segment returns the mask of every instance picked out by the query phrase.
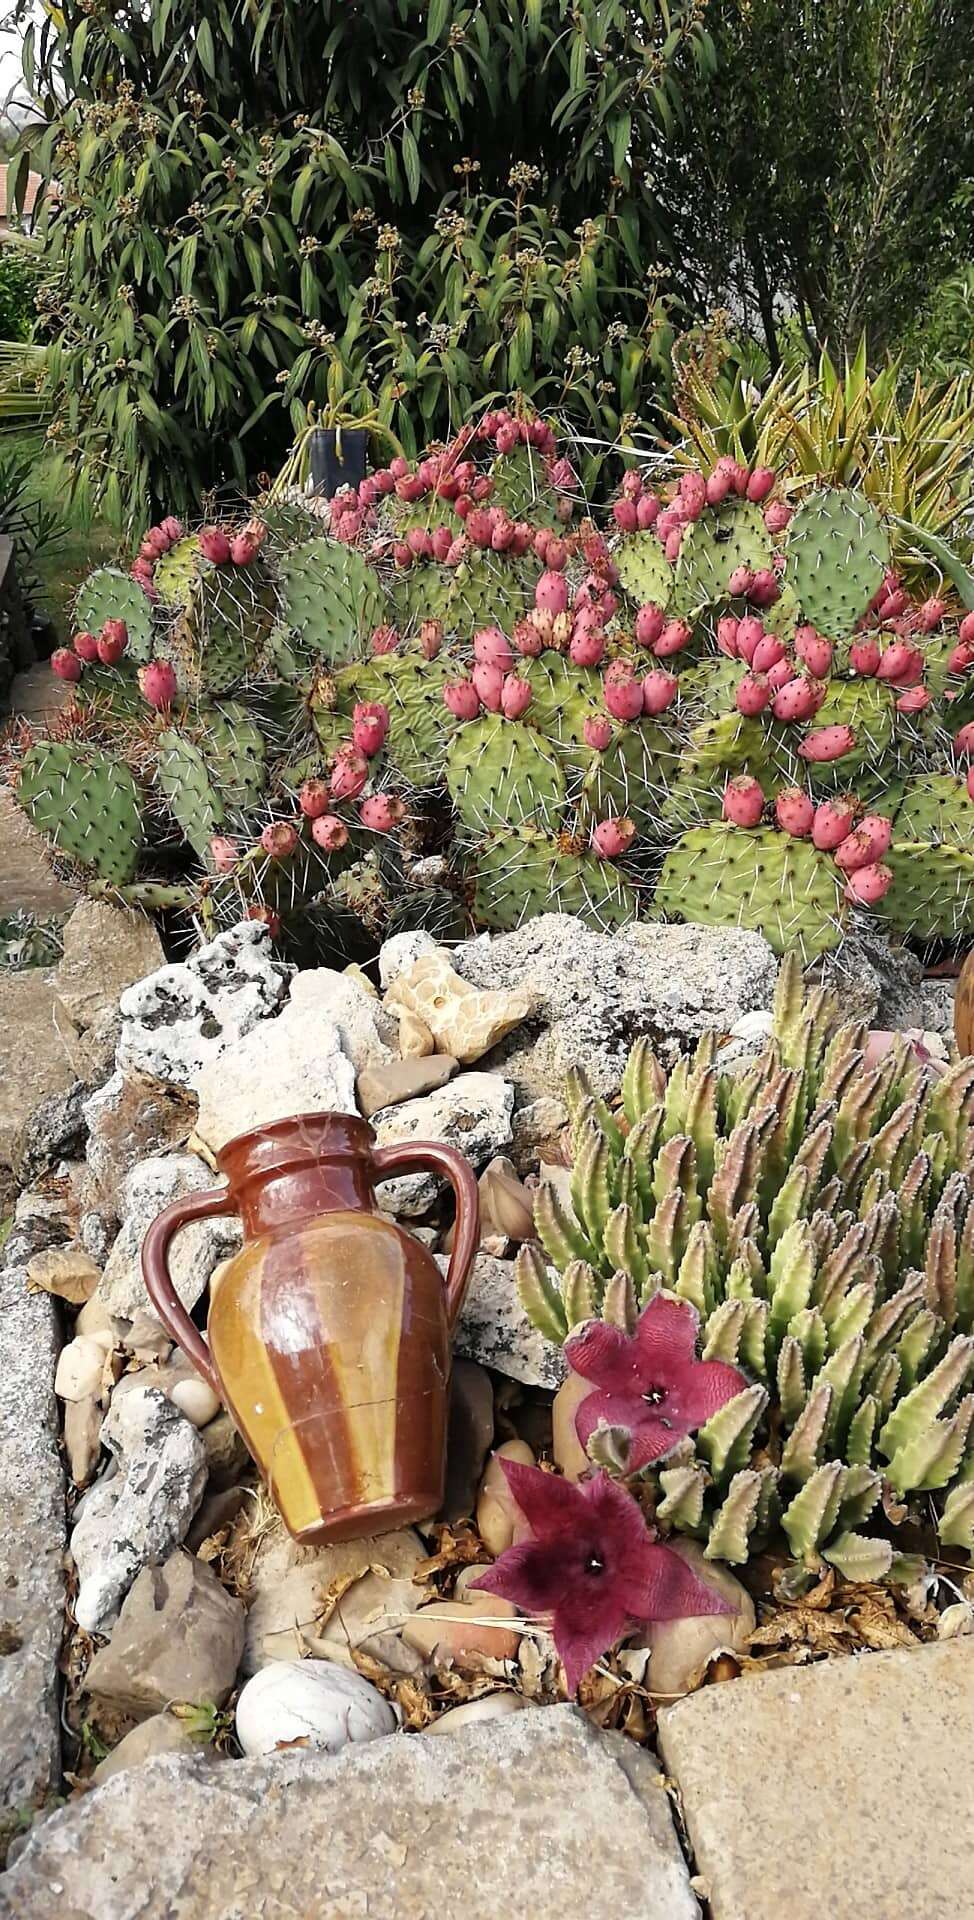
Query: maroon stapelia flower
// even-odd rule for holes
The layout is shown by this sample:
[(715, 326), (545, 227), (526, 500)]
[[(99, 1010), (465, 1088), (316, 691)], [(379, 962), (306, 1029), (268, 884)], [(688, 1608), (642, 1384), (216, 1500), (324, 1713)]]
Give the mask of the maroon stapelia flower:
[(578, 1405), (575, 1424), (579, 1440), (584, 1447), (597, 1428), (604, 1425), (623, 1429), (632, 1437), (627, 1466), (632, 1473), (670, 1453), (682, 1438), (705, 1423), (723, 1405), (748, 1386), (742, 1372), (727, 1363), (695, 1359), (698, 1317), (692, 1304), (658, 1292), (643, 1310), (632, 1338), (602, 1321), (590, 1321), (565, 1343), (565, 1356), (572, 1370), (594, 1384), (596, 1390)]
[(555, 1647), (563, 1664), (570, 1695), (596, 1660), (638, 1622), (731, 1611), (723, 1596), (703, 1582), (678, 1554), (655, 1540), (635, 1499), (602, 1471), (578, 1484), (505, 1459), (501, 1463), (512, 1494), (532, 1530), (532, 1537), (510, 1547), (470, 1586), (501, 1595), (529, 1614), (550, 1616)]

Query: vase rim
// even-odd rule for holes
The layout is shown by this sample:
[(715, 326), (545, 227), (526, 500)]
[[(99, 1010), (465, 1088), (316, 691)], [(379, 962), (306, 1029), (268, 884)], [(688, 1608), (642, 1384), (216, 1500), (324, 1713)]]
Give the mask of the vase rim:
[(293, 1160), (295, 1149), (306, 1143), (320, 1153), (323, 1135), (334, 1132), (334, 1156), (357, 1157), (369, 1151), (375, 1142), (375, 1133), (369, 1121), (358, 1115), (328, 1110), (319, 1110), (296, 1114), (250, 1128), (226, 1141), (214, 1156), (222, 1170), (233, 1183), (234, 1170), (239, 1176), (252, 1172), (269, 1172)]

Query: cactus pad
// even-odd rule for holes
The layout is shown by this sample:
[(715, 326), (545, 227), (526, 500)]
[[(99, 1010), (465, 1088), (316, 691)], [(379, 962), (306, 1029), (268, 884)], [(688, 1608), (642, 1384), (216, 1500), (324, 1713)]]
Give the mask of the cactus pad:
[(838, 944), (842, 903), (841, 879), (831, 861), (809, 844), (766, 828), (752, 832), (717, 824), (689, 830), (668, 854), (656, 889), (656, 905), (661, 912), (684, 921), (748, 928), (763, 933), (777, 954), (799, 950), (808, 960)]
[(474, 881), (473, 909), (478, 924), (497, 930), (511, 930), (539, 913), (554, 912), (576, 915), (595, 930), (608, 931), (626, 924), (637, 916), (636, 894), (610, 864), (586, 853), (562, 852), (558, 843), (526, 829), (521, 833), (500, 833), (477, 846), (472, 866)]
[(525, 724), (508, 721), (498, 715), (490, 715), (459, 728), (448, 746), (446, 761), (447, 787), (459, 817), (467, 826), (493, 832), (506, 822), (511, 828), (526, 825), (554, 828), (558, 824), (566, 801), (565, 775), (542, 736)]
[(675, 570), (675, 593), (681, 609), (693, 608), (727, 598), (731, 575), (743, 565), (755, 571), (771, 568), (773, 555), (773, 544), (759, 508), (746, 500), (731, 497), (718, 507), (708, 509), (686, 528)]
[(97, 634), (108, 619), (122, 619), (128, 628), (128, 657), (141, 664), (152, 657), (153, 615), (150, 601), (141, 586), (127, 574), (113, 568), (101, 568), (92, 573), (81, 586), (74, 605), (74, 624), (76, 630), (88, 630)]
[(282, 621), (293, 634), (299, 656), (307, 664), (319, 660), (334, 666), (363, 655), (370, 631), (385, 620), (385, 601), (377, 574), (361, 555), (348, 546), (321, 536), (309, 539), (280, 558), (279, 583)]
[(659, 540), (651, 529), (629, 535), (616, 549), (613, 556), (618, 569), (620, 581), (627, 594), (638, 605), (652, 603), (664, 608), (668, 605), (674, 590), (674, 571), (664, 552)]
[(890, 539), (875, 509), (865, 497), (849, 490), (834, 488), (808, 494), (792, 517), (786, 536), (786, 581), (795, 593), (803, 618), (832, 639), (848, 637), (880, 588), (891, 561)]
[(144, 833), (140, 794), (130, 770), (102, 750), (74, 742), (41, 742), (29, 748), (21, 763), (17, 799), (34, 826), (48, 836), (61, 854), (93, 869), (103, 881), (120, 885), (135, 878)]

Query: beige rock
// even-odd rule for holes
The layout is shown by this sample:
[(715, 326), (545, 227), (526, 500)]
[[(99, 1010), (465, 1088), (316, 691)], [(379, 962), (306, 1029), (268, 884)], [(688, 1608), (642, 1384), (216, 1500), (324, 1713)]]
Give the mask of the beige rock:
[(459, 1576), (454, 1599), (434, 1602), (423, 1608), (403, 1626), (403, 1637), (430, 1661), (450, 1659), (459, 1667), (475, 1671), (484, 1659), (506, 1660), (515, 1658), (522, 1634), (509, 1624), (493, 1626), (488, 1623), (493, 1619), (509, 1623), (518, 1619), (516, 1608), (501, 1596), (481, 1591), (469, 1591), (469, 1584), (484, 1568), (469, 1567)]
[(18, 1173), (24, 1131), (33, 1113), (47, 1098), (67, 1091), (78, 1079), (81, 1062), (81, 1038), (56, 990), (55, 975), (48, 969), (31, 968), (18, 972), (0, 972), (0, 1168), (11, 1168)]
[(49, 1248), (33, 1256), (27, 1267), (28, 1284), (33, 1289), (42, 1290), (55, 1295), (74, 1306), (81, 1306), (90, 1299), (100, 1276), (100, 1268), (81, 1248)]
[(478, 1488), (495, 1431), (494, 1393), (490, 1375), (477, 1363), (455, 1358), (452, 1367), (449, 1392), (447, 1435), (447, 1468), (443, 1500), (438, 1517), (453, 1525), (473, 1514)]
[(164, 963), (163, 950), (153, 922), (147, 915), (88, 899), (77, 906), (65, 923), (63, 953), (57, 973), (57, 990), (71, 1018), (82, 1031), (94, 1025), (101, 1014), (115, 1005), (126, 988), (154, 971)]
[(395, 978), (387, 996), (388, 1004), (418, 1014), (432, 1033), (438, 1050), (451, 1054), (467, 1066), (480, 1058), (536, 1010), (537, 996), (522, 989), (506, 991), (475, 988), (460, 978), (441, 949), (421, 954), (409, 968)]
[(418, 1606), (427, 1595), (424, 1586), (411, 1582), (414, 1570), (427, 1553), (419, 1534), (410, 1529), (338, 1543), (321, 1549), (301, 1548), (279, 1524), (261, 1538), (254, 1560), (249, 1590), (243, 1670), (249, 1675), (274, 1660), (295, 1660), (312, 1644), (328, 1636), (327, 1657), (351, 1665), (349, 1644), (361, 1613), (367, 1602), (376, 1603), (373, 1588), (357, 1598), (332, 1625), (323, 1621), (327, 1595), (343, 1588), (347, 1593), (376, 1567), (385, 1574), (385, 1599), (390, 1599), (390, 1584), (409, 1584)]
[(434, 1735), (452, 1735), (470, 1725), (500, 1718), (525, 1708), (528, 1704), (523, 1697), (511, 1690), (499, 1689), (448, 1711), (427, 1727), (424, 1732)]
[(645, 1682), (650, 1692), (657, 1697), (681, 1696), (698, 1679), (708, 1660), (719, 1649), (742, 1651), (757, 1622), (753, 1600), (728, 1567), (706, 1560), (702, 1548), (692, 1541), (672, 1538), (666, 1544), (692, 1567), (702, 1581), (719, 1592), (735, 1610), (732, 1614), (693, 1616), (651, 1623), (640, 1633), (640, 1641), (652, 1650)]
[(429, 1028), (419, 1016), (403, 1006), (398, 1010), (398, 1044), (400, 1053), (404, 1059), (422, 1058), (431, 1055), (435, 1049), (435, 1041)]
[(97, 1652), (86, 1673), (85, 1687), (92, 1694), (139, 1718), (153, 1714), (175, 1701), (224, 1703), (233, 1687), (244, 1644), (244, 1610), (239, 1600), (226, 1591), (210, 1567), (187, 1553), (176, 1552), (161, 1566), (144, 1566), (127, 1595), (108, 1644)]
[(152, 1311), (138, 1311), (125, 1325), (125, 1331), (119, 1342), (127, 1352), (143, 1363), (164, 1362), (173, 1351), (172, 1342)]
[(75, 1326), (76, 1334), (95, 1339), (107, 1351), (112, 1349), (117, 1343), (117, 1330), (115, 1321), (102, 1300), (95, 1295), (84, 1304), (76, 1317)]
[(201, 1751), (199, 1741), (193, 1739), (184, 1722), (167, 1712), (154, 1714), (132, 1729), (95, 1768), (92, 1779), (99, 1786), (116, 1774), (162, 1754), (178, 1753), (189, 1754)]
[(308, 1644), (313, 1656), (354, 1668), (356, 1653), (375, 1659), (395, 1675), (416, 1673), (423, 1665), (421, 1653), (405, 1638), (404, 1627), (429, 1598), (429, 1588), (407, 1577), (393, 1577), (380, 1572), (365, 1572), (342, 1592), (329, 1618), (309, 1637)]
[(482, 1237), (496, 1234), (519, 1243), (535, 1238), (533, 1194), (521, 1182), (511, 1161), (504, 1156), (496, 1156), (484, 1170), (479, 1179)]
[(100, 1436), (104, 1413), (99, 1393), (91, 1393), (83, 1399), (66, 1401), (64, 1412), (64, 1438), (72, 1481), (78, 1487), (88, 1486), (100, 1456)]
[(227, 1412), (221, 1412), (200, 1429), (200, 1435), (206, 1455), (208, 1472), (208, 1487), (210, 1491), (219, 1491), (238, 1480), (250, 1461), (250, 1456), (245, 1443)]
[(176, 1379), (169, 1391), (169, 1397), (184, 1415), (196, 1428), (204, 1428), (220, 1411), (220, 1400), (210, 1385), (196, 1374)]
[(589, 1468), (591, 1464), (577, 1436), (575, 1425), (575, 1415), (580, 1404), (593, 1390), (592, 1383), (571, 1372), (556, 1392), (552, 1405), (553, 1458), (568, 1479), (578, 1481)]
[(139, 1162), (185, 1145), (195, 1126), (197, 1107), (195, 1095), (132, 1070), (118, 1071), (87, 1100), (84, 1111), (89, 1132), (87, 1153), (89, 1203), (115, 1220), (121, 1216), (124, 1207), (123, 1190), (126, 1177)]
[(535, 1464), (535, 1455), (525, 1441), (512, 1440), (503, 1443), (492, 1455), (481, 1482), (476, 1505), (476, 1524), (484, 1543), (495, 1558), (513, 1543), (518, 1534), (526, 1529), (509, 1488), (501, 1462), (505, 1459), (527, 1467)]
[(446, 1084), (457, 1070), (458, 1061), (447, 1054), (431, 1054), (427, 1057), (402, 1060), (365, 1068), (357, 1075), (356, 1092), (360, 1112), (367, 1118), (381, 1110), (421, 1096)]
[(106, 1355), (105, 1348), (98, 1340), (80, 1335), (64, 1346), (58, 1358), (54, 1384), (56, 1394), (64, 1400), (79, 1401), (101, 1393)]

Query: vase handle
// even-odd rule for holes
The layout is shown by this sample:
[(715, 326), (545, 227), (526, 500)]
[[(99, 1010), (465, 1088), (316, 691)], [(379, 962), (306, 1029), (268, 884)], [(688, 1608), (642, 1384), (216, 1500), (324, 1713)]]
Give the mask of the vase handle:
[(143, 1275), (148, 1296), (159, 1318), (177, 1344), (222, 1401), (222, 1390), (208, 1345), (179, 1298), (168, 1269), (168, 1250), (173, 1237), (181, 1227), (194, 1221), (232, 1212), (228, 1187), (189, 1194), (173, 1202), (159, 1214), (144, 1237), (141, 1256)]
[(456, 1150), (443, 1143), (406, 1143), (373, 1149), (371, 1156), (377, 1179), (386, 1179), (395, 1172), (414, 1171), (429, 1171), (446, 1178), (452, 1187), (456, 1201), (456, 1230), (446, 1278), (446, 1301), (448, 1322), (452, 1331), (460, 1312), (479, 1242), (479, 1191), (476, 1177), (468, 1161)]

